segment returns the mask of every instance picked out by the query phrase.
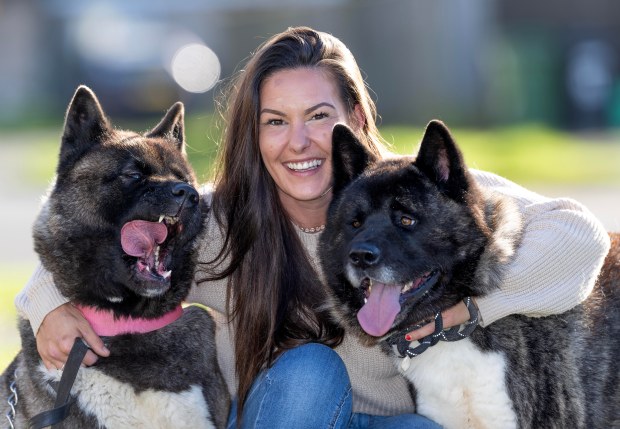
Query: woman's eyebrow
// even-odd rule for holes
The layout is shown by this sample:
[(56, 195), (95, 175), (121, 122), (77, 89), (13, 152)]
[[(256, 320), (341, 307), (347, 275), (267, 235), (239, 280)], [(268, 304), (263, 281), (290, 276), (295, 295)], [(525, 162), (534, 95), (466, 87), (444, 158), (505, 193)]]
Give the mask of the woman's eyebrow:
[(321, 107), (326, 106), (331, 108), (335, 110), (336, 109), (335, 106), (330, 103), (326, 102), (322, 102), (305, 110), (304, 113), (307, 114)]
[(261, 109), (260, 114), (267, 113), (282, 116), (286, 116), (284, 113), (277, 110), (265, 108), (263, 109)]
[[(326, 102), (321, 102), (304, 110), (304, 114), (307, 114), (315, 110), (325, 106), (329, 107), (335, 110), (336, 109), (334, 105), (330, 103)], [(261, 115), (265, 113), (277, 115), (285, 117), (287, 116), (285, 113), (274, 109), (267, 108), (263, 108), (260, 112)]]

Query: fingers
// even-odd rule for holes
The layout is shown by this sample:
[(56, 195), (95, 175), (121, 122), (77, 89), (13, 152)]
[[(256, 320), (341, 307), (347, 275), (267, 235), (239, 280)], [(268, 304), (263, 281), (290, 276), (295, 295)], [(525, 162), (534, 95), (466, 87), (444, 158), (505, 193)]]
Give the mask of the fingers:
[(433, 333), (435, 329), (435, 323), (431, 322), (426, 324), (420, 328), (410, 332), (404, 336), (407, 341), (414, 341), (419, 340)]
[(94, 331), (90, 325), (80, 314), (80, 320), (78, 328), (81, 335), (79, 335), (90, 348), (94, 353), (90, 352), (91, 351), (87, 352), (87, 357), (89, 354), (93, 355), (94, 361), (88, 365), (86, 357), (83, 363), (88, 366), (93, 364), (96, 360), (96, 356), (94, 356), (95, 353), (100, 356), (105, 357), (109, 356), (110, 353), (101, 339)]
[[(99, 337), (92, 329), (89, 324), (75, 307), (68, 303), (56, 308), (45, 317), (36, 336), (37, 349), (46, 368), (50, 370), (63, 368), (76, 338), (82, 338), (94, 351), (102, 356), (108, 356), (109, 352)], [(82, 363), (87, 366), (94, 364), (97, 360), (97, 355), (89, 350)]]
[(468, 321), (470, 316), (467, 307), (463, 301), (460, 301), (459, 303), (452, 307), (442, 312), (442, 314), (444, 329), (460, 325)]
[(42, 343), (37, 340), (37, 347), (42, 358), (43, 363), (48, 370), (62, 369), (69, 353), (65, 351), (66, 347), (63, 341)]
[(83, 360), (82, 364), (85, 366), (90, 366), (96, 363), (98, 359), (98, 357), (93, 351), (89, 350), (86, 354)]
[[(462, 301), (454, 306), (442, 312), (443, 327), (446, 329), (463, 324), (468, 321), (470, 316), (467, 307)], [(419, 340), (433, 333), (435, 329), (435, 322), (431, 322), (426, 324), (420, 328), (410, 332), (404, 336), (407, 341), (414, 341)]]
[[(70, 347), (68, 352), (63, 348), (62, 350), (58, 349), (55, 349), (48, 355), (51, 356), (47, 359), (43, 359), (43, 362), (46, 368), (50, 370), (63, 370), (66, 362), (71, 349)], [(92, 351), (88, 350), (82, 362), (83, 366), (90, 366), (96, 363), (99, 357)], [(75, 341), (71, 341), (71, 348), (73, 345)]]

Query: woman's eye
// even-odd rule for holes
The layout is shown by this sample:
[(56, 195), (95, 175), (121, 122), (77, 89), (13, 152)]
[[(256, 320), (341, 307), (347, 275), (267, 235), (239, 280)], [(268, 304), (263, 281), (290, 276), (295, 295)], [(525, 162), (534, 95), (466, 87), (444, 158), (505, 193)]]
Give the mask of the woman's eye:
[(327, 113), (323, 112), (319, 112), (319, 113), (314, 114), (311, 119), (314, 120), (319, 120), (325, 118), (327, 118), (329, 115)]
[(415, 220), (407, 216), (402, 216), (400, 219), (400, 221), (401, 225), (406, 226), (411, 226), (415, 224)]
[(285, 122), (281, 119), (270, 119), (265, 122), (266, 125), (272, 125), (276, 126), (281, 125)]

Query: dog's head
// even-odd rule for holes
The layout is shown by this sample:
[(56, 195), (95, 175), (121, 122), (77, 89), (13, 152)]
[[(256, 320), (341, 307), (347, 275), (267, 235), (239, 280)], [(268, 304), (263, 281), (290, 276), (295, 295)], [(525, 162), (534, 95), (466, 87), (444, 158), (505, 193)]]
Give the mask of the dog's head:
[(148, 317), (149, 311), (157, 313), (177, 304), (186, 296), (192, 276), (194, 260), (194, 244), (202, 225), (201, 207), (194, 174), (186, 158), (184, 136), (184, 109), (181, 103), (174, 104), (155, 128), (144, 134), (114, 129), (106, 117), (94, 93), (84, 85), (77, 89), (67, 111), (55, 183), (35, 225), (35, 247), (47, 269), (51, 271), (59, 288), (64, 295), (81, 304), (113, 309), (122, 314), (130, 314), (135, 311)]
[(466, 296), (481, 295), (486, 285), (478, 285), (473, 280), (479, 260), (489, 239), (490, 231), (485, 220), (483, 197), (464, 164), (463, 157), (446, 127), (440, 121), (432, 121), (427, 127), (417, 157), (396, 157), (392, 159), (378, 160), (361, 144), (345, 125), (336, 125), (333, 134), (333, 200), (329, 209), (327, 225), (321, 239), (321, 260), (331, 293), (333, 311), (339, 320), (363, 337), (380, 338), (428, 319), (438, 311), (450, 307)]

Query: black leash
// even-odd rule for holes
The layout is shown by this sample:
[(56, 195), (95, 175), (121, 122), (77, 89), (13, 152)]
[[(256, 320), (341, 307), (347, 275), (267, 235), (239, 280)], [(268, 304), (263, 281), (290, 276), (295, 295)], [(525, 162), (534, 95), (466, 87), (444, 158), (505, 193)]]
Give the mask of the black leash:
[(64, 367), (63, 372), (57, 390), (56, 400), (53, 409), (44, 412), (32, 417), (29, 421), (29, 429), (39, 429), (59, 423), (67, 417), (71, 406), (76, 401), (70, 397), (70, 392), (85, 354), (89, 349), (85, 342), (80, 338), (76, 338), (73, 346)]
[(466, 323), (446, 330), (443, 329), (443, 322), (441, 312), (437, 312), (434, 319), (435, 323), (435, 328), (434, 333), (420, 340), (418, 346), (411, 348), (410, 343), (405, 338), (405, 334), (423, 326), (418, 325), (402, 330), (392, 335), (386, 340), (389, 345), (394, 346), (398, 352), (399, 357), (403, 358), (407, 356), (411, 358), (419, 355), (440, 341), (446, 341), (451, 342), (460, 340), (469, 336), (477, 328), (479, 321), (479, 316), (478, 309), (470, 297), (466, 297), (463, 301), (467, 307), (470, 317)]

